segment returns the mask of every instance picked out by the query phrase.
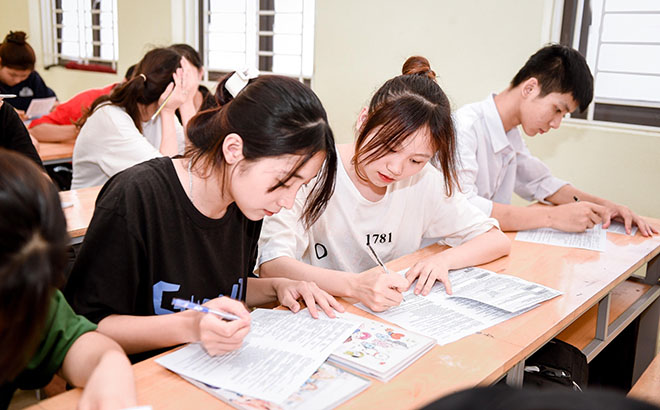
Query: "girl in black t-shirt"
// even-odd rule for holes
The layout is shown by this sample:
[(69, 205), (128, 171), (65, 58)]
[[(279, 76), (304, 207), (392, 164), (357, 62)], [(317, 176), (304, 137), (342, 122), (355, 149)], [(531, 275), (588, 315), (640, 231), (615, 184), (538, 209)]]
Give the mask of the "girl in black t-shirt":
[[(312, 283), (281, 278), (247, 278), (254, 268), (262, 217), (291, 207), (302, 184), (313, 183), (312, 193), (306, 202), (302, 219), (310, 226), (321, 213), (332, 193), (337, 163), (334, 140), (325, 111), (317, 97), (308, 87), (293, 79), (279, 76), (252, 77), (248, 71), (228, 75), (219, 83), (216, 97), (221, 107), (200, 112), (190, 120), (186, 130), (190, 143), (184, 156), (179, 158), (159, 158), (139, 164), (116, 175), (107, 182), (100, 193), (92, 220), (64, 293), (77, 312), (98, 323), (100, 331), (114, 338), (135, 359), (154, 354), (156, 350), (182, 343), (201, 341), (209, 354), (220, 354), (239, 348), (250, 327), (250, 317), (242, 301), (252, 306), (278, 301), (296, 313), (300, 308), (297, 298), (303, 298), (313, 317), (318, 317), (317, 303), (330, 317), (344, 309), (335, 299)], [(172, 298), (191, 300), (239, 316), (239, 320), (229, 322), (191, 310), (174, 312)]]

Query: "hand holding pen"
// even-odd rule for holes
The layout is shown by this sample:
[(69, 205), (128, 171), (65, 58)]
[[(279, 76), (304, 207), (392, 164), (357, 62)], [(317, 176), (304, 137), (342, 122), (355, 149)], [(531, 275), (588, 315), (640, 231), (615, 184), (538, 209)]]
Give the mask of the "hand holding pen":
[(210, 355), (218, 355), (233, 351), (241, 347), (244, 338), (249, 333), (251, 317), (242, 302), (226, 297), (220, 297), (207, 302), (203, 306), (187, 301), (174, 299), (172, 303), (189, 310), (195, 310), (202, 313), (196, 314), (193, 320), (194, 325), (192, 341), (200, 341)]

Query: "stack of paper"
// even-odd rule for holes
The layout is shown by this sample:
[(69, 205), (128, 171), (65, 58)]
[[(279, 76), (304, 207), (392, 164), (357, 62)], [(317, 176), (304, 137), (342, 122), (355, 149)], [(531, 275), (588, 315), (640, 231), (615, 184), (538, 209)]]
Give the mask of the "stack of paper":
[[(414, 295), (414, 283), (404, 295), (404, 299), (400, 305), (384, 312), (372, 313), (381, 318), (407, 329), (433, 338), (441, 345), (449, 343), (514, 317), (534, 307), (539, 303), (553, 298), (561, 294), (559, 291), (512, 276), (500, 274), (476, 267), (471, 267), (449, 272), (449, 277), (452, 284), (453, 295), (447, 295), (443, 284), (436, 282), (428, 296)], [(372, 311), (361, 304), (355, 306), (370, 312)], [(404, 270), (398, 274), (405, 274)]]
[(326, 363), (324, 363), (298, 390), (282, 403), (274, 403), (243, 395), (227, 390), (207, 385), (192, 379), (183, 377), (188, 381), (199, 388), (218, 398), (224, 402), (240, 410), (254, 410), (255, 408), (273, 410), (326, 410), (333, 409), (366, 389), (372, 383), (368, 380)]
[(283, 403), (305, 383), (327, 358), (356, 328), (356, 324), (347, 320), (326, 318), (314, 319), (306, 312), (292, 313), (288, 311), (261, 309), (252, 312), (251, 330), (240, 349), (223, 355), (209, 356), (200, 344), (192, 344), (156, 360), (159, 364), (179, 374), (212, 386), (217, 386), (244, 395), (276, 403)]
[(328, 360), (345, 366), (373, 377), (384, 382), (388, 381), (428, 351), (436, 344), (434, 339), (396, 327), (348, 313), (344, 313), (341, 318), (359, 322), (359, 328), (338, 348), (334, 351)]

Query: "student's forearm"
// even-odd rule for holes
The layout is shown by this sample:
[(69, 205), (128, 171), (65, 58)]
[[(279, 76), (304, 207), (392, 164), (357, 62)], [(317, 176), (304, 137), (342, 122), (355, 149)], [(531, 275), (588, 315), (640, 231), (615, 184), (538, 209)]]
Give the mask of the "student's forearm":
[(476, 237), (456, 247), (448, 249), (434, 256), (433, 258), (441, 258), (445, 263), (448, 269), (458, 269), (469, 266), (474, 266), (489, 262), (498, 258), (509, 254), (511, 246), (510, 239), (498, 229), (492, 228), (491, 230)]
[(172, 346), (183, 343), (198, 341), (199, 337), (198, 323), (200, 319), (198, 312), (190, 311), (185, 311), (172, 314), (147, 316), (110, 315), (99, 322), (98, 331), (117, 341), (128, 354), (132, 354)]
[(185, 102), (179, 107), (179, 111), (181, 116), (181, 121), (184, 128), (185, 128), (188, 122), (196, 113), (195, 105), (192, 99)]
[(550, 207), (534, 206), (536, 207), (524, 207), (506, 204), (501, 204), (493, 202), (493, 206), (491, 216), (499, 221), (501, 231), (516, 231), (548, 227), (552, 224), (550, 212)]
[(161, 142), (159, 150), (163, 156), (174, 156), (178, 154), (178, 145), (175, 126), (176, 117), (175, 116), (174, 111), (162, 110), (160, 114), (161, 115), (162, 135)]
[(108, 337), (96, 332), (89, 332), (80, 336), (72, 345), (66, 355), (59, 372), (61, 376), (71, 384), (78, 387), (82, 387), (86, 385), (93, 372), (98, 370), (105, 371), (111, 371), (118, 375), (121, 373), (132, 377), (132, 372), (130, 363), (124, 352), (118, 344)]
[(35, 126), (29, 129), (30, 134), (36, 138), (39, 142), (55, 142), (71, 140), (76, 138), (79, 130), (74, 124), (66, 125), (59, 125), (43, 123)]
[(353, 273), (333, 270), (312, 266), (303, 262), (284, 256), (272, 260), (265, 263), (260, 266), (260, 276), (265, 278), (268, 277), (285, 277), (290, 279), (314, 282), (322, 289), (334, 296), (343, 297), (354, 297), (354, 292), (355, 288), (353, 281), (357, 279), (357, 275)]

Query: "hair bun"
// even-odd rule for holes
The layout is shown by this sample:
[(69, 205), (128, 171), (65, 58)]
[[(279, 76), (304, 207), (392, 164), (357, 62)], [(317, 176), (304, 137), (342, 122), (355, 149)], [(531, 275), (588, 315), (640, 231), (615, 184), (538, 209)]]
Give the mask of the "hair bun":
[(27, 36), (25, 32), (21, 31), (10, 31), (8, 35), (5, 37), (5, 41), (17, 44), (22, 45), (26, 43), (26, 38)]
[(402, 75), (417, 75), (426, 76), (432, 80), (436, 80), (436, 73), (431, 69), (429, 61), (425, 57), (419, 56), (410, 56), (405, 62), (402, 68)]

